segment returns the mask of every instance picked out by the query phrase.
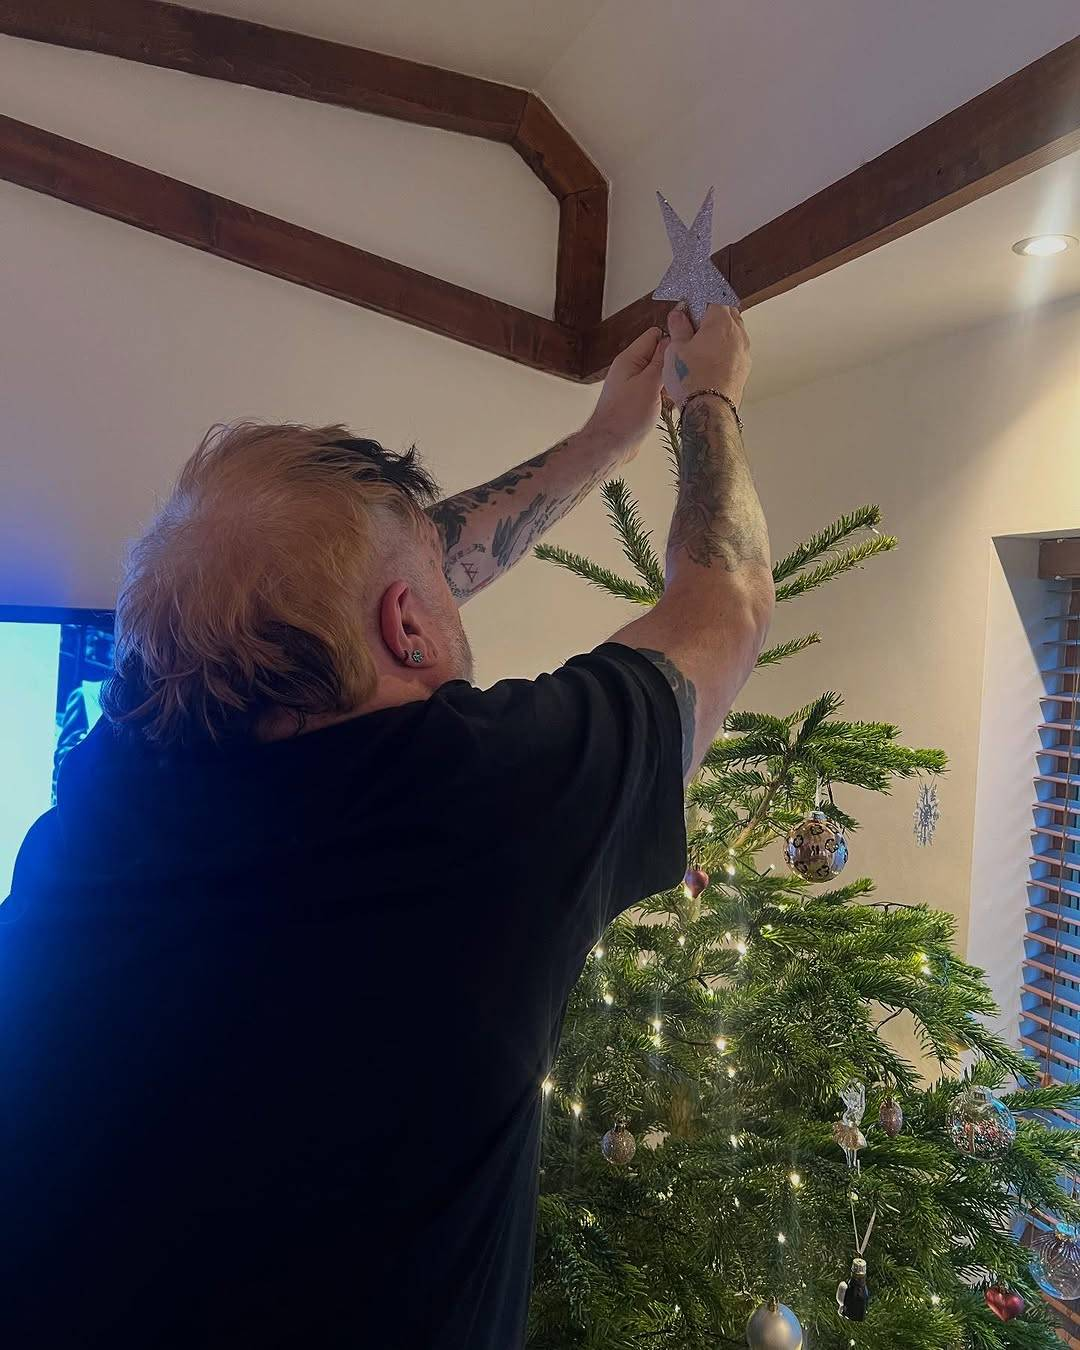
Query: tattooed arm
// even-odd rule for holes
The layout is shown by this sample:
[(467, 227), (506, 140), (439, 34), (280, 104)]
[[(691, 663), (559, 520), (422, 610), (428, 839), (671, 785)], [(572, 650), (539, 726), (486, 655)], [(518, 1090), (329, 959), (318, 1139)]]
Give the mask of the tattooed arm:
[(592, 417), (582, 430), (485, 484), (440, 501), (428, 512), (441, 532), (444, 549), (444, 572), (453, 594), (460, 605), (521, 559), (547, 530), (575, 507), (595, 486), (629, 458), (657, 420), (665, 343), (659, 329), (650, 329), (613, 362)]
[[(614, 640), (636, 647), (656, 664), (673, 689), (683, 722), (683, 775), (692, 776), (758, 657), (771, 616), (774, 600), (767, 529), (733, 412), (723, 398), (707, 395), (692, 399), (682, 415), (679, 487), (667, 545), (665, 595), (649, 613), (616, 633)], [(749, 369), (749, 343), (738, 311), (712, 306), (697, 333), (681, 309), (669, 315), (670, 345), (665, 364), (665, 382), (673, 400), (680, 406), (690, 393), (706, 388), (722, 391), (738, 404)]]

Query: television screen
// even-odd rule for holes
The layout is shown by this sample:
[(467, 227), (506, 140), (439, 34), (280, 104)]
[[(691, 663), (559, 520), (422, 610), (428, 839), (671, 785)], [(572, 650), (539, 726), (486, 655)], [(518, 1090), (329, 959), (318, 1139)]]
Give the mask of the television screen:
[(0, 744), (3, 762), (0, 777), (0, 901), (8, 895), (16, 854), (29, 826), (54, 803), (58, 770), (66, 754), (84, 737), (101, 715), (100, 692), (113, 663), (113, 615), (107, 611), (46, 609), (0, 606)]

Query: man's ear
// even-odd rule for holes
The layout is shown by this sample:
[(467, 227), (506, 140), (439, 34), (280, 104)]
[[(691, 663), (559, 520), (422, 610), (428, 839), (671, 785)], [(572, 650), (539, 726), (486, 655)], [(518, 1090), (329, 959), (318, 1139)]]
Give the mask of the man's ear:
[(415, 667), (428, 664), (434, 655), (430, 641), (421, 630), (415, 598), (408, 584), (403, 581), (396, 581), (387, 588), (380, 601), (379, 614), (381, 636), (391, 658), (396, 663)]
[(407, 661), (410, 649), (405, 622), (405, 613), (409, 598), (409, 587), (405, 581), (397, 581), (388, 586), (381, 599), (379, 607), (379, 619), (381, 636), (391, 658), (397, 665)]

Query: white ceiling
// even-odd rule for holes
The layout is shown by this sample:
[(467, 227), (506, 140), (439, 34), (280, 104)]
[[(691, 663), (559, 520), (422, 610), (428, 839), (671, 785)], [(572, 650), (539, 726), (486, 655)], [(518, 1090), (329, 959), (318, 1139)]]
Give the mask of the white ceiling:
[(753, 400), (771, 396), (811, 379), (860, 364), (950, 331), (1006, 315), (1027, 316), (1038, 306), (1080, 297), (1080, 246), (1047, 258), (1018, 256), (1010, 248), (1015, 241), (1038, 233), (1066, 233), (1080, 238), (1080, 155), (1074, 154), (865, 256), (746, 312), (754, 350), (754, 370), (747, 395)]

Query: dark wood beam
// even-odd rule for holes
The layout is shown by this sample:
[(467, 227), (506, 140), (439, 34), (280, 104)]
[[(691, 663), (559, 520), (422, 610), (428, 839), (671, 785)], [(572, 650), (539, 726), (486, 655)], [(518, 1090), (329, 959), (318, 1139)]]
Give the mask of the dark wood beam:
[(444, 69), (222, 15), (153, 0), (0, 0), (0, 33), (218, 79), (510, 144), (560, 202), (555, 309), (558, 322), (585, 330), (602, 318), (607, 235), (607, 182), (589, 157), (536, 94)]
[(0, 115), (0, 178), (214, 255), (321, 292), (535, 368), (576, 379), (581, 359), (579, 335), (565, 326), (303, 228), (212, 193), (43, 130)]
[(556, 321), (580, 331), (591, 328), (602, 319), (606, 262), (608, 215), (608, 192), (606, 187), (589, 189), (566, 196), (560, 202), (559, 241), (554, 314)]
[[(896, 239), (1080, 148), (1080, 38), (1076, 38), (1042, 57), (777, 218), (714, 255), (747, 309)], [(585, 338), (584, 379), (597, 379), (620, 349), (666, 309), (644, 297), (598, 324)]]
[(455, 72), (235, 18), (151, 0), (0, 0), (0, 33), (108, 55), (503, 142), (514, 142), (529, 96), (526, 91)]

